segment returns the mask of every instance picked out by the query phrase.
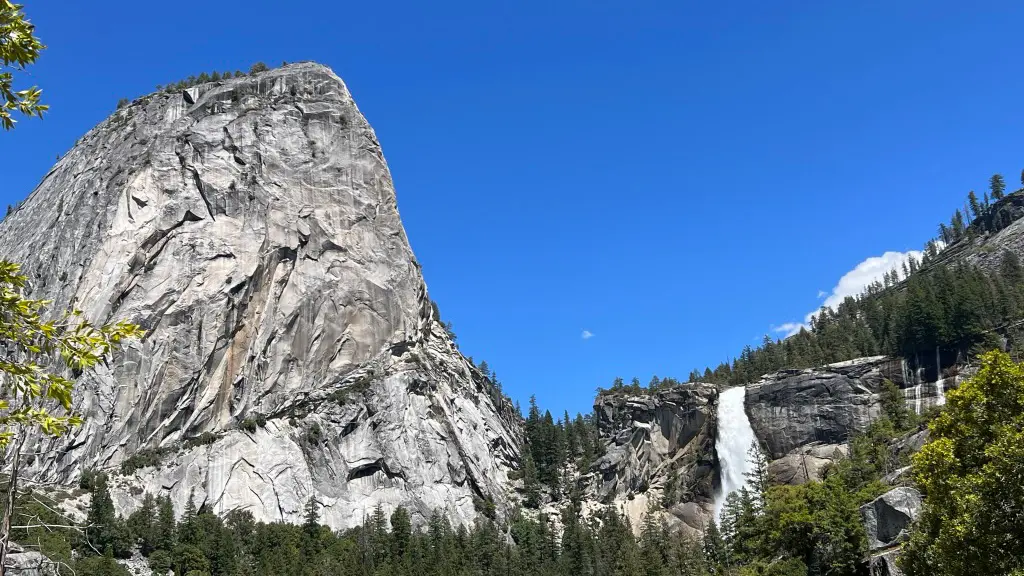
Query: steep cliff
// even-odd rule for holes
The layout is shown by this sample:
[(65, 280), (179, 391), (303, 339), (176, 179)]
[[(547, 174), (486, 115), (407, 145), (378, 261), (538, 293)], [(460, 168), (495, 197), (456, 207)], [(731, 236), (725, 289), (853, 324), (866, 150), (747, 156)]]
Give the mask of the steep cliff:
[(58, 162), (19, 209), (0, 224), (0, 256), (24, 263), (34, 297), (52, 299), (56, 310), (77, 306), (91, 322), (129, 320), (149, 333), (81, 382), (76, 402), (87, 423), (62, 442), (38, 442), (31, 475), (67, 482), (88, 466), (129, 473), (115, 482), (122, 509), (130, 508), (139, 488), (169, 492), (180, 511), (191, 494), (218, 512), (243, 508), (266, 520), (296, 520), (310, 496), (324, 504), (324, 520), (337, 529), (357, 524), (379, 504), (387, 511), (402, 503), (419, 519), (438, 508), (457, 521), (471, 521), (481, 501), (492, 499), (500, 511), (510, 506), (506, 474), (519, 462), (520, 420), (514, 410), (460, 354), (438, 321), (400, 220), (390, 174), (374, 132), (359, 111), (343, 82), (324, 66), (307, 63), (137, 99), (89, 132)]
[(636, 526), (652, 499), (661, 504), (669, 504), (667, 521), (701, 530), (712, 509), (718, 464), (715, 448), (718, 392), (714, 386), (705, 384), (685, 384), (649, 395), (634, 395), (619, 393), (602, 394), (595, 402), (594, 411), (604, 454), (591, 467), (590, 473), (581, 479), (588, 497), (597, 502), (613, 505), (627, 514)]
[[(955, 385), (960, 380), (955, 376), (928, 381), (925, 367), (912, 371), (906, 361), (886, 357), (869, 357), (806, 370), (785, 370), (770, 374), (746, 387), (746, 409), (756, 435), (773, 460), (770, 471), (777, 482), (796, 484), (819, 478), (826, 465), (847, 454), (846, 444), (854, 433), (864, 431), (882, 412), (880, 396), (883, 380), (890, 380), (902, 389), (908, 408), (918, 413), (944, 402), (944, 390)], [(940, 366), (931, 367), (931, 373), (941, 374)]]

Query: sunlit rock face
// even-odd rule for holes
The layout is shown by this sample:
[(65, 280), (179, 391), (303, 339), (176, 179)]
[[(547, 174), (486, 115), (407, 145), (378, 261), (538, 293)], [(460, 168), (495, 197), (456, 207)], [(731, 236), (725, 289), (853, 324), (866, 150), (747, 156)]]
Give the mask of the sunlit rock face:
[(119, 506), (126, 511), (138, 500), (138, 488), (171, 495), (179, 511), (190, 496), (220, 512), (245, 508), (264, 520), (297, 520), (311, 496), (324, 505), (324, 520), (335, 528), (354, 526), (380, 505), (385, 512), (404, 504), (418, 520), (438, 509), (456, 521), (470, 522), (482, 501), (493, 500), (500, 513), (511, 506), (507, 475), (519, 463), (520, 420), (508, 402), (462, 357), (439, 322), (399, 217), (392, 181), (377, 138), (341, 80), (326, 67), (307, 63), (138, 99), (86, 134), (55, 166), (22, 206), (0, 224), (0, 256), (24, 263), (34, 297), (54, 300), (54, 309), (79, 308), (94, 323), (126, 320), (141, 325), (148, 333), (80, 382), (76, 401), (87, 423), (62, 442), (38, 442), (30, 472), (41, 478), (70, 481), (87, 466), (119, 471), (126, 460), (135, 471), (114, 481)]
[[(651, 394), (608, 393), (597, 397), (594, 410), (603, 455), (594, 462), (588, 474), (579, 480), (589, 501), (612, 506), (626, 515), (634, 527), (639, 527), (651, 501), (658, 502), (655, 508), (672, 527), (693, 534), (700, 532), (711, 517), (717, 479), (718, 458), (715, 449), (717, 426), (718, 391), (714, 385), (689, 383)], [(666, 491), (673, 495), (670, 502), (664, 502)]]

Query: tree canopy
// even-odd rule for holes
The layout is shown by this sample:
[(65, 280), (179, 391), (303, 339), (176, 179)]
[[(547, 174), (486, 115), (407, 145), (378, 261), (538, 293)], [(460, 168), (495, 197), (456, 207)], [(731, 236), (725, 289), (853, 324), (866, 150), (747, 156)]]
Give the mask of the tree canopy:
[(903, 554), (902, 562), (908, 576), (947, 576), (1024, 574), (1024, 541), (1021, 537), (1024, 514), (1024, 364), (1014, 363), (1006, 353), (994, 351), (982, 356), (980, 370), (977, 375), (948, 393), (946, 409), (930, 424), (930, 440), (913, 459), (915, 480), (925, 495), (924, 509), (912, 537)]
[(15, 74), (36, 61), (40, 53), (45, 47), (34, 34), (34, 27), (22, 12), (23, 5), (15, 4), (9, 0), (0, 0), (0, 125), (6, 130), (12, 129), (17, 121), (13, 115), (14, 111), (25, 115), (41, 117), (48, 107), (40, 102), (41, 90), (36, 87), (18, 89), (14, 88)]

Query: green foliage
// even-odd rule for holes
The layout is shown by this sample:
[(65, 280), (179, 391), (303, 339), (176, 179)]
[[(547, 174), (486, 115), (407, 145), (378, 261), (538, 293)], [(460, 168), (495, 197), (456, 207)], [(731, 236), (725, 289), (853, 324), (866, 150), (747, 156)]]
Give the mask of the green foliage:
[(268, 71), (269, 67), (261, 61), (255, 63), (250, 67), (249, 74), (256, 74), (262, 72)]
[(946, 409), (930, 423), (931, 439), (913, 459), (914, 475), (926, 498), (916, 529), (901, 558), (907, 576), (954, 576), (980, 574), (1012, 574), (1024, 570), (1024, 542), (1021, 538), (1024, 514), (1024, 365), (1014, 363), (1006, 354), (997, 351), (983, 355), (978, 374), (948, 394)]
[(266, 416), (257, 412), (251, 416), (243, 419), (239, 425), (240, 428), (250, 433), (255, 433), (258, 427), (259, 428), (265, 427), (267, 422)]
[(1003, 198), (1006, 187), (1003, 177), (999, 174), (994, 174), (990, 179), (990, 189), (993, 200), (997, 200)]
[(110, 556), (96, 556), (83, 558), (75, 563), (76, 574), (82, 576), (131, 576), (131, 573)]
[(120, 98), (117, 104), (117, 109), (121, 109), (129, 105), (130, 104), (130, 100), (126, 98)]
[(36, 87), (18, 90), (14, 88), (14, 71), (22, 71), (37, 60), (40, 53), (45, 47), (34, 34), (34, 27), (22, 12), (23, 5), (13, 3), (9, 0), (0, 0), (0, 40), (0, 79), (0, 125), (6, 130), (12, 129), (16, 122), (12, 115), (14, 111), (29, 116), (42, 117), (48, 106), (40, 103), (41, 90)]
[(166, 455), (172, 452), (171, 448), (161, 447), (155, 448), (146, 448), (140, 449), (121, 463), (120, 470), (121, 474), (126, 475), (132, 474), (139, 470), (149, 467), (159, 467)]
[(217, 433), (211, 432), (204, 432), (197, 436), (185, 439), (184, 444), (186, 448), (192, 448), (215, 443), (220, 437)]
[(98, 475), (93, 486), (86, 524), (86, 539), (91, 549), (107, 553), (119, 558), (126, 558), (130, 556), (133, 543), (133, 539), (128, 527), (124, 521), (116, 516), (114, 505), (108, 489), (106, 475)]
[(770, 562), (764, 561), (757, 561), (740, 569), (739, 576), (807, 576), (808, 572), (807, 566), (799, 559), (795, 558), (788, 558)]
[(98, 327), (79, 320), (80, 312), (69, 312), (56, 321), (44, 321), (42, 316), (49, 302), (25, 298), (22, 293), (28, 278), (19, 273), (20, 265), (0, 260), (0, 340), (5, 344), (5, 355), (0, 361), (0, 432), (0, 448), (6, 446), (14, 436), (13, 427), (32, 427), (49, 436), (61, 436), (71, 427), (81, 424), (81, 417), (71, 412), (73, 381), (61, 374), (79, 372), (92, 367), (126, 339), (141, 336), (142, 332), (138, 327), (124, 322)]
[(148, 557), (148, 565), (155, 576), (166, 576), (173, 568), (173, 557), (169, 551), (161, 549), (153, 551)]

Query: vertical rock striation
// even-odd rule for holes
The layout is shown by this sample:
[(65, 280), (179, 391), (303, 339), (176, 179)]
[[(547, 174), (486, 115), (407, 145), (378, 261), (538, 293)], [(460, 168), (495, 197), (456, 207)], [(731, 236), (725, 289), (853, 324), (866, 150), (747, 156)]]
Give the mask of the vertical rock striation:
[[(582, 479), (590, 499), (623, 510), (637, 528), (649, 501), (655, 499), (659, 510), (663, 504), (669, 504), (667, 519), (681, 528), (687, 527), (693, 532), (701, 530), (712, 510), (718, 463), (716, 447), (718, 391), (714, 385), (690, 383), (647, 395), (633, 395), (613, 392), (599, 395), (594, 407), (599, 436), (603, 443), (604, 454), (592, 464), (590, 475)], [(670, 502), (665, 502), (666, 491), (671, 495)]]
[[(379, 504), (386, 511), (405, 504), (419, 519), (438, 508), (457, 521), (470, 521), (481, 500), (492, 499), (501, 511), (510, 506), (506, 475), (519, 461), (520, 421), (514, 409), (458, 351), (438, 321), (400, 220), (392, 181), (377, 138), (341, 80), (324, 66), (305, 62), (258, 74), (140, 98), (90, 131), (52, 169), (21, 207), (0, 224), (0, 256), (23, 263), (35, 297), (53, 300), (55, 309), (77, 307), (94, 323), (125, 320), (141, 325), (149, 333), (80, 383), (76, 402), (88, 420), (65, 441), (37, 443), (32, 473), (49, 480), (70, 481), (87, 466), (130, 471), (114, 485), (169, 492), (180, 509), (191, 495), (219, 512), (248, 508), (261, 520), (298, 520), (305, 501), (312, 496), (324, 505), (324, 520), (337, 529), (357, 524)], [(124, 493), (118, 501), (126, 509), (134, 499)]]

